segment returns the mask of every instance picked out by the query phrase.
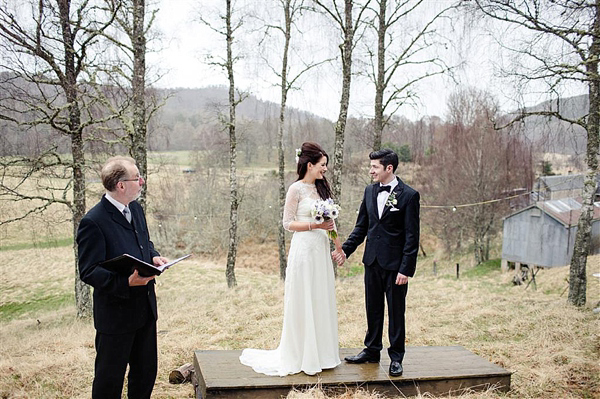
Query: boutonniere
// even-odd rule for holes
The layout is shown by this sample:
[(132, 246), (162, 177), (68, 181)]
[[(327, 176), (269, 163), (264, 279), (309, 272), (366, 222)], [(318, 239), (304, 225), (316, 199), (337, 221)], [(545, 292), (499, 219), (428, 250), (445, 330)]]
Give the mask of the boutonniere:
[(387, 201), (386, 202), (386, 206), (394, 208), (397, 204), (396, 193), (397, 192), (393, 191), (392, 192), (388, 197)]

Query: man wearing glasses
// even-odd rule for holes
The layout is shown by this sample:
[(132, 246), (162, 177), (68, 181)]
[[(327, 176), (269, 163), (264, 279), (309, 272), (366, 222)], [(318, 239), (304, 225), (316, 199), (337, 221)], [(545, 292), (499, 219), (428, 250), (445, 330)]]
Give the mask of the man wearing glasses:
[(157, 346), (156, 329), (157, 311), (154, 277), (141, 277), (136, 269), (132, 274), (129, 270), (111, 271), (102, 267), (99, 263), (126, 253), (146, 262), (161, 265), (169, 262), (156, 251), (150, 239), (143, 209), (137, 201), (145, 182), (132, 158), (126, 157), (114, 157), (107, 160), (101, 171), (102, 182), (106, 192), (100, 201), (84, 217), (80, 223), (76, 239), (78, 247), (79, 271), (82, 281), (94, 287), (94, 324), (96, 331), (95, 345), (96, 349), (95, 373), (91, 396), (96, 399), (120, 399), (126, 368), (129, 363), (128, 398), (150, 398), (157, 372)]

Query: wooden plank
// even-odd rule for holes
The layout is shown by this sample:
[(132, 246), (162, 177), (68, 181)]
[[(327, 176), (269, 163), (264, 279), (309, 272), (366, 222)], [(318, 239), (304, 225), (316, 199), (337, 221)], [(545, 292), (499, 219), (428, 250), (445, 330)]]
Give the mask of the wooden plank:
[[(448, 359), (440, 356), (430, 359), (424, 359), (422, 355), (417, 359), (412, 359), (408, 353), (404, 362), (405, 370), (405, 377), (417, 378), (426, 371), (428, 376), (432, 374), (447, 376), (457, 374), (456, 370), (460, 365), (460, 371), (457, 375), (488, 375), (495, 372), (504, 373), (503, 369), (465, 350), (460, 356), (454, 356)], [(253, 377), (255, 373), (248, 367), (241, 365), (232, 367), (232, 362), (238, 362), (239, 351), (232, 351), (228, 357), (223, 356), (219, 357), (218, 353), (203, 353), (204, 363), (211, 364), (211, 368), (222, 368), (218, 375), (206, 376), (210, 379), (225, 380), (230, 377), (237, 380), (247, 374)], [(321, 373), (322, 378), (343, 376), (348, 375), (355, 376), (358, 369), (362, 374), (369, 375), (373, 378), (383, 377), (387, 380), (387, 369), (390, 361), (385, 357), (380, 364), (366, 364), (357, 369), (357, 366), (344, 363), (332, 370), (327, 370)], [(282, 377), (271, 377), (265, 376), (263, 377), (278, 380)], [(221, 358), (220, 363), (211, 361), (216, 358)], [(463, 355), (466, 351), (468, 356)]]
[[(344, 362), (336, 368), (324, 371), (315, 376), (311, 376), (301, 373), (284, 377), (268, 376), (254, 372), (251, 368), (243, 365), (239, 361), (240, 351), (207, 351), (199, 350), (194, 352), (194, 365), (197, 377), (196, 390), (196, 398), (220, 398), (235, 397), (239, 398), (278, 397), (287, 395), (292, 388), (306, 388), (318, 384), (325, 389), (346, 389), (359, 386), (366, 389), (392, 395), (401, 393), (405, 395), (415, 395), (426, 392), (437, 395), (464, 391), (465, 389), (482, 390), (494, 385), (501, 391), (509, 391), (511, 373), (479, 356), (459, 346), (439, 347), (408, 347), (403, 364), (404, 368), (404, 376), (391, 378), (388, 374), (389, 358), (383, 356), (379, 364), (367, 364), (357, 365)], [(339, 353), (341, 358), (358, 353), (360, 349), (342, 348)]]
[[(406, 369), (402, 377), (393, 377), (393, 379), (407, 379), (416, 380), (425, 379), (427, 380), (448, 378), (498, 376), (504, 375), (504, 373), (495, 369), (482, 369), (471, 366), (472, 368), (451, 369), (439, 370), (429, 370), (424, 367), (419, 370), (414, 370)], [(375, 369), (376, 365), (369, 364), (367, 365), (350, 365), (356, 370), (324, 371), (318, 375), (323, 383), (331, 381), (337, 382), (354, 381), (358, 378), (363, 381), (376, 381), (389, 379), (387, 367), (383, 367)], [(280, 382), (282, 378), (309, 383), (316, 377), (303, 375), (282, 377), (272, 376), (263, 376), (258, 380), (253, 376), (249, 377), (240, 373), (228, 373), (228, 376), (215, 378), (208, 377), (204, 379), (210, 385), (219, 385), (223, 386), (238, 385), (242, 379), (248, 379), (251, 386), (269, 385), (275, 382)]]
[[(429, 379), (436, 378), (469, 376), (473, 377), (497, 374), (502, 375), (506, 371), (474, 355), (472, 356), (481, 362), (468, 362), (461, 365), (454, 362), (445, 365), (441, 363), (439, 358), (430, 360), (425, 363), (413, 365), (405, 361), (405, 374), (401, 378), (419, 379), (424, 378)], [(209, 373), (205, 378), (207, 385), (225, 387), (239, 385), (242, 380), (248, 380), (249, 386), (256, 386), (278, 384), (287, 379), (295, 383), (311, 383), (315, 377), (307, 376), (302, 373), (292, 376), (280, 377), (261, 376), (260, 380), (256, 378), (256, 373), (250, 368), (239, 364), (237, 357), (240, 353), (231, 352), (226, 367), (222, 368), (208, 362), (211, 369), (219, 369), (219, 373)], [(357, 380), (368, 381), (388, 380), (387, 369), (389, 361), (383, 360), (381, 364), (352, 365), (344, 363), (332, 370), (327, 370), (319, 374), (322, 382), (326, 383), (330, 381), (337, 382), (353, 382)]]

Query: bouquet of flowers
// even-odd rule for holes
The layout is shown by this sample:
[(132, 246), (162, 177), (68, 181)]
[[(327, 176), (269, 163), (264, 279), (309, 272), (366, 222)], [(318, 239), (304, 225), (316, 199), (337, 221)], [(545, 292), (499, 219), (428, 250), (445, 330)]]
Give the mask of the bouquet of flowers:
[[(314, 219), (317, 223), (321, 223), (328, 220), (337, 218), (339, 214), (340, 205), (335, 204), (333, 200), (330, 198), (326, 200), (319, 199), (315, 201), (311, 210), (311, 214)], [(336, 230), (332, 230), (327, 232), (329, 237), (334, 240), (338, 235)]]

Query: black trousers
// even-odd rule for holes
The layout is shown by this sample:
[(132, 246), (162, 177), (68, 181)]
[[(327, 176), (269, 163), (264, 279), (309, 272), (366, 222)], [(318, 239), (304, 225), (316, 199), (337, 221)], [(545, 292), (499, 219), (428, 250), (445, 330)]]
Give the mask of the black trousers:
[(398, 272), (381, 268), (377, 262), (366, 267), (364, 276), (365, 288), (366, 310), (368, 328), (364, 343), (367, 351), (376, 357), (383, 348), (382, 340), (385, 311), (384, 299), (387, 300), (389, 325), (388, 331), (390, 344), (388, 354), (391, 360), (402, 362), (405, 351), (405, 301), (408, 288), (408, 284), (402, 285), (395, 284)]
[(121, 399), (126, 368), (129, 363), (128, 384), (128, 399), (150, 399), (157, 373), (157, 338), (156, 321), (150, 316), (144, 326), (132, 333), (120, 334), (104, 334), (97, 332), (95, 342), (96, 346), (95, 375), (92, 390), (92, 399)]

